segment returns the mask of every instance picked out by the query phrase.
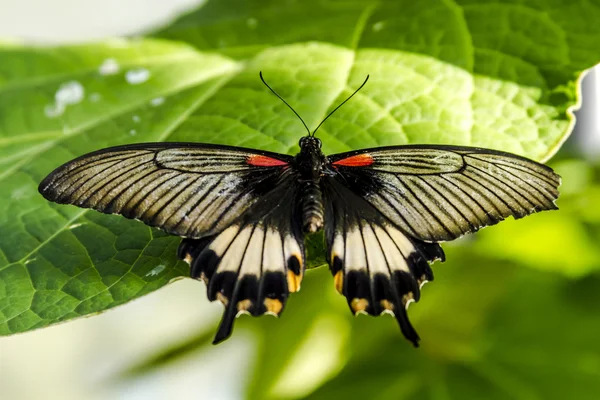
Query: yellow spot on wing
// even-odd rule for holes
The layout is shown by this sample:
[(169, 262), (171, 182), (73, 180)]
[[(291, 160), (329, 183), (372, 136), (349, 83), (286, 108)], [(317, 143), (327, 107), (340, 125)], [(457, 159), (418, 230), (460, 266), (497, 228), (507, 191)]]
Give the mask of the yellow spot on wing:
[(238, 311), (247, 311), (252, 305), (252, 301), (248, 299), (240, 301), (237, 303), (237, 307)]
[(203, 271), (200, 276), (200, 278), (207, 286), (209, 282), (209, 281), (207, 277)]
[(283, 304), (278, 299), (266, 298), (265, 299), (263, 303), (265, 306), (267, 310), (266, 312), (275, 316), (278, 316), (281, 311), (283, 307)]
[(191, 265), (191, 263), (193, 260), (192, 256), (189, 253), (185, 255), (184, 261), (189, 265)]
[(343, 271), (341, 270), (337, 272), (334, 277), (334, 282), (336, 290), (341, 294), (343, 294), (343, 284), (344, 278)]
[(289, 292), (296, 292), (300, 289), (300, 285), (302, 278), (300, 275), (296, 275), (293, 271), (289, 270), (287, 272), (287, 278), (288, 288)]
[(217, 301), (218, 300), (227, 307), (229, 299), (221, 293), (219, 292), (216, 297), (217, 297)]
[(394, 304), (389, 301), (384, 299), (380, 301), (381, 306), (386, 310), (388, 310), (393, 312), (394, 310)]
[(351, 307), (355, 314), (355, 315), (362, 312), (364, 313), (368, 306), (369, 306), (369, 302), (365, 299), (354, 298), (351, 302)]

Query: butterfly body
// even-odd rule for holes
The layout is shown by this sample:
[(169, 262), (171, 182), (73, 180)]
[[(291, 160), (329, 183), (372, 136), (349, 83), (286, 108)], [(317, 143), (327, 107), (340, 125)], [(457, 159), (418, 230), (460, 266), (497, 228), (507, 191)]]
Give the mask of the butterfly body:
[(301, 205), (303, 220), (303, 228), (305, 232), (315, 232), (323, 228), (324, 214), (322, 192), (320, 184), (321, 177), (328, 162), (321, 150), (321, 140), (310, 136), (307, 136), (300, 139), (299, 143), (300, 147), (300, 152), (295, 156), (292, 164), (294, 168), (298, 173), (298, 183), (300, 187)]
[(40, 183), (39, 191), (48, 200), (132, 218), (183, 238), (177, 254), (190, 265), (190, 276), (206, 282), (209, 301), (219, 300), (226, 308), (215, 339), (216, 344), (231, 335), (235, 316), (245, 313), (255, 316), (266, 314), (280, 315), (290, 293), (299, 291), (306, 266), (305, 235), (324, 229), (326, 257), (337, 290), (345, 297), (351, 311), (375, 316), (386, 313), (394, 315), (404, 336), (416, 346), (420, 338), (409, 322), (406, 310), (409, 303), (419, 300), (422, 283), (433, 279), (430, 263), (444, 260), (444, 253), (438, 242), (448, 241), (497, 223), (510, 216), (520, 218), (538, 211), (556, 209), (560, 179), (549, 167), (513, 154), (483, 148), (434, 145), (412, 145), (381, 147), (325, 156), (321, 150), (321, 141), (310, 134), (299, 140), (300, 151), (294, 156), (247, 148), (197, 143), (145, 143), (107, 148), (84, 155), (57, 168)]

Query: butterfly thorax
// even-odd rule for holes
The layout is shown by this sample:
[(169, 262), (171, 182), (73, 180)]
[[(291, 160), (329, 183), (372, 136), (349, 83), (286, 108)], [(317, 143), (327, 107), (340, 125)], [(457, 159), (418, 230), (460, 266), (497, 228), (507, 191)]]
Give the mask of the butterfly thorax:
[(325, 161), (325, 157), (321, 150), (321, 140), (310, 136), (307, 136), (300, 139), (300, 152), (294, 157), (294, 165), (299, 175), (298, 181), (300, 191), (299, 196), (304, 232), (315, 232), (322, 229), (324, 216), (322, 192), (320, 186), (320, 179)]

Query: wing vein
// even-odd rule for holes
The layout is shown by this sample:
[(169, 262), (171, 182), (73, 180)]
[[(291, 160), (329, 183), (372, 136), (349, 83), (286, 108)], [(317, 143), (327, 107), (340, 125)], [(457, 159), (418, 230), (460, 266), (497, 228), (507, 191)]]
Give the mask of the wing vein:
[[(446, 195), (438, 190), (419, 175), (416, 175), (416, 178), (420, 180), (423, 185), (429, 188), (440, 196), (444, 200), (445, 200), (449, 207), (455, 210), (467, 223), (471, 229), (471, 231), (475, 230), (475, 229), (470, 220), (464, 215), (461, 210), (452, 203), (446, 196)], [(445, 213), (452, 218), (457, 226), (460, 227), (461, 223), (455, 217), (451, 212)], [(440, 205), (440, 211), (443, 209)], [(467, 232), (462, 232), (465, 233)]]
[[(526, 211), (528, 207), (521, 202), (524, 200), (532, 206), (535, 206), (519, 192), (504, 183), (500, 181), (488, 172), (476, 166), (470, 165), (471, 168), (479, 172), (480, 176), (500, 191), (507, 195), (507, 197), (513, 199)], [(510, 193), (512, 190), (513, 194)], [(510, 205), (508, 206), (513, 209)]]
[[(446, 232), (451, 234), (451, 232), (445, 224), (439, 219), (437, 215), (433, 212), (423, 203), (409, 186), (408, 184), (402, 181), (396, 176), (397, 180), (402, 183), (404, 184), (404, 186), (410, 193), (417, 202), (422, 206), (424, 211), (425, 211), (438, 222), (438, 223)], [(418, 209), (419, 208), (415, 208), (416, 211), (420, 213)], [(430, 231), (434, 236), (436, 236), (434, 232)], [(427, 225), (430, 226), (430, 224)]]

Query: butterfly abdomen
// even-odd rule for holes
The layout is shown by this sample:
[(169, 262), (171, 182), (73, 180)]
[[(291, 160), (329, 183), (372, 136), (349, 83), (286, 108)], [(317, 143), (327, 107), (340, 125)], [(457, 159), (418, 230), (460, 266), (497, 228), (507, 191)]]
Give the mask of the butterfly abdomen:
[(324, 220), (323, 213), (323, 199), (321, 190), (318, 182), (314, 180), (309, 180), (307, 181), (301, 181), (301, 189), (300, 194), (302, 213), (303, 228), (305, 232), (315, 232), (322, 229)]

